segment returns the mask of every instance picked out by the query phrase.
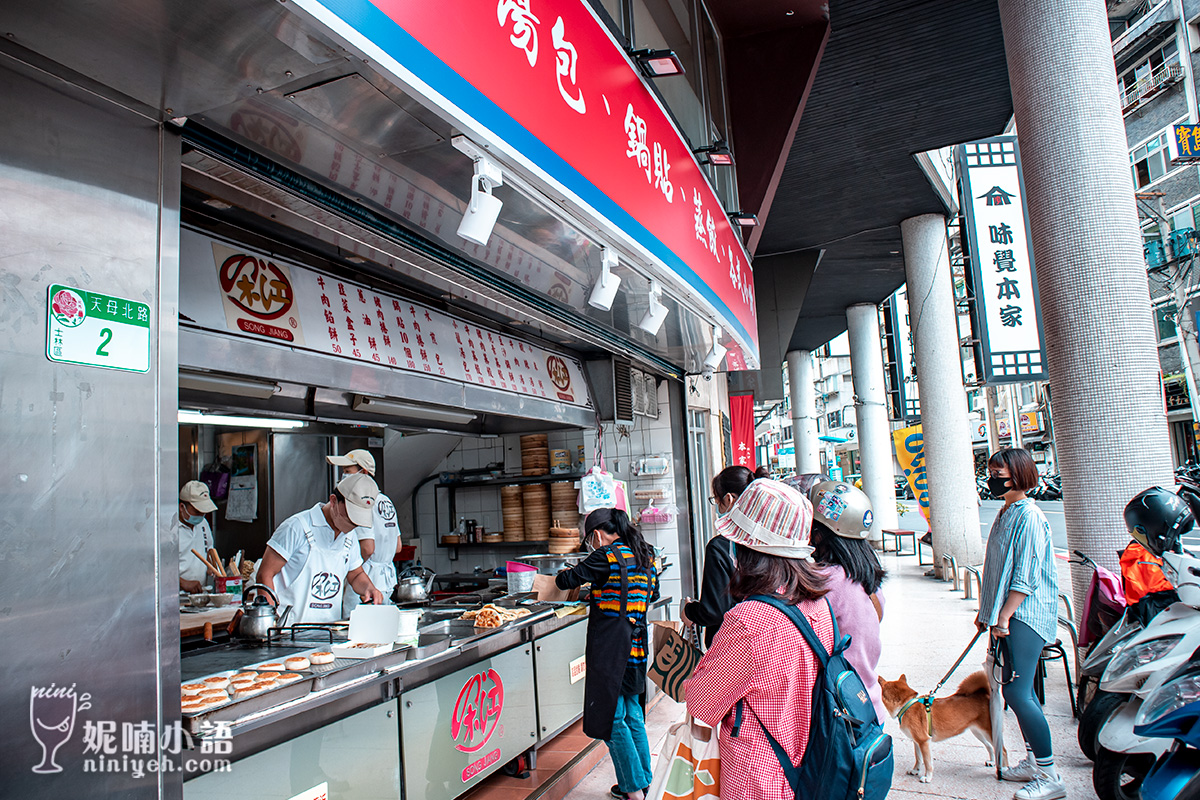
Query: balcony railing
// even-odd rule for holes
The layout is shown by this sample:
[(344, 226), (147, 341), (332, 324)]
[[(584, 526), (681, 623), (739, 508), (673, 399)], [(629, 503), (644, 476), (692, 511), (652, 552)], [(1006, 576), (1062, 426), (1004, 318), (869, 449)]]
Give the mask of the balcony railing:
[(1178, 62), (1165, 63), (1148, 76), (1138, 81), (1122, 94), (1123, 113), (1128, 113), (1166, 88), (1184, 79), (1184, 67)]

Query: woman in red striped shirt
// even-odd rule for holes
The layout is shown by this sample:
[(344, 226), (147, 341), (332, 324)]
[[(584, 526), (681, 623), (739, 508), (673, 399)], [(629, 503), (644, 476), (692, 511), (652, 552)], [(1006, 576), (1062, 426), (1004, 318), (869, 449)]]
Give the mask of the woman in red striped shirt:
[[(735, 731), (733, 709), (741, 699), (786, 750), (794, 765), (800, 764), (808, 743), (812, 696), (820, 663), (792, 622), (779, 611), (763, 602), (738, 602), (727, 614), (713, 642), (684, 688), (689, 714), (718, 729), (721, 758), (720, 800), (793, 800), (794, 796), (770, 744), (757, 724), (743, 724)], [(752, 482), (728, 514), (717, 523), (719, 533), (736, 543), (736, 567), (729, 591), (737, 601), (755, 594), (775, 594), (799, 607), (826, 648), (832, 648), (833, 624), (827, 604), (819, 599), (826, 593), (825, 579), (811, 561), (810, 534), (813, 510), (807, 498), (780, 482), (762, 479)]]

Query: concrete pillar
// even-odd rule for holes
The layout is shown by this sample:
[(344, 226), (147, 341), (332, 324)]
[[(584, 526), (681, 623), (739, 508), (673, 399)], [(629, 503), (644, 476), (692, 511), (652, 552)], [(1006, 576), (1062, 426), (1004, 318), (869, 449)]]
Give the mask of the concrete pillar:
[(953, 555), (959, 565), (975, 565), (983, 562), (971, 435), (967, 417), (966, 393), (963, 386), (956, 311), (949, 260), (945, 218), (935, 213), (905, 219), (901, 224), (908, 299), (919, 393), (935, 567), (940, 574), (942, 553)]
[(887, 413), (882, 350), (877, 306), (873, 304), (857, 304), (847, 309), (849, 344), (853, 387), (856, 398), (855, 406), (863, 488), (872, 504), (874, 520), (870, 530), (870, 539), (877, 548), (882, 548), (882, 530), (898, 526), (892, 462), (892, 435)]
[[(1129, 540), (1121, 520), (1123, 507), (1134, 494), (1152, 485), (1173, 486), (1171, 450), (1158, 372), (1156, 341), (1108, 25), (1103, 3), (1072, 0), (1000, 0), (999, 5), (1021, 154), (1052, 393), (1057, 456), (1063, 483), (1068, 548), (1081, 550), (1110, 569), (1117, 567), (1115, 552)], [(1089, 572), (1072, 568), (1076, 608), (1081, 610)]]
[(805, 350), (787, 352), (787, 363), (794, 449), (797, 475), (820, 472), (816, 404), (814, 381), (814, 368), (812, 352)]

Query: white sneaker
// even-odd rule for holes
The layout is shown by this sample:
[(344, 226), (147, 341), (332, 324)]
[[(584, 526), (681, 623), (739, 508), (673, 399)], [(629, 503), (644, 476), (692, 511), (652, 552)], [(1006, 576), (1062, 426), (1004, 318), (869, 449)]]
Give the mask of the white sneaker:
[(1060, 800), (1067, 796), (1065, 785), (1060, 776), (1052, 777), (1043, 772), (1039, 771), (1036, 777), (1020, 788), (1014, 794), (1014, 800)]
[(1002, 769), (1001, 776), (1003, 780), (1015, 782), (1028, 782), (1034, 779), (1038, 775), (1038, 771), (1035, 765), (1027, 756), (1015, 765)]

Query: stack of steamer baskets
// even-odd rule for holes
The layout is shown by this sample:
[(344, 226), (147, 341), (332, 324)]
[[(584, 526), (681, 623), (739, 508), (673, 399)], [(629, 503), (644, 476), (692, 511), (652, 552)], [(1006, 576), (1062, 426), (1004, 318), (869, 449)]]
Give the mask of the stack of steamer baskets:
[(561, 481), (550, 484), (551, 513), (553, 524), (550, 530), (548, 553), (561, 554), (575, 552), (579, 546), (579, 529), (580, 519), (577, 508), (577, 492), (572, 481)]
[(520, 436), (521, 447), (522, 471), (524, 476), (542, 476), (550, 473), (550, 460), (546, 433)]
[(532, 484), (521, 487), (523, 506), (525, 541), (543, 541), (549, 539), (549, 530), (551, 526), (549, 487), (545, 484)]
[(507, 542), (520, 542), (525, 540), (524, 516), (521, 486), (504, 486), (500, 488), (503, 526), (502, 541)]

